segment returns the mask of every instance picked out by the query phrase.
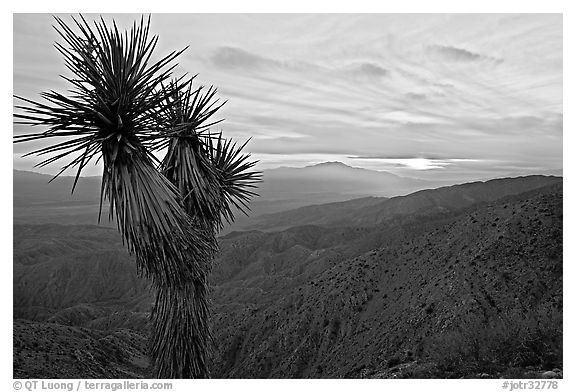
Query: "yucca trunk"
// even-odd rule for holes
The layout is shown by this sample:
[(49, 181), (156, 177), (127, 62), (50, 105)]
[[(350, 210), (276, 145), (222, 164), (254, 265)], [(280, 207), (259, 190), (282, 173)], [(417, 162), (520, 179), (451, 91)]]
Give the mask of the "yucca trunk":
[(135, 253), (138, 269), (150, 279), (156, 292), (156, 300), (151, 316), (151, 330), (150, 353), (154, 378), (209, 378), (207, 363), (210, 336), (208, 321), (208, 291), (207, 276), (210, 270), (210, 262), (215, 249), (212, 236), (195, 225), (185, 212), (179, 202), (179, 195), (173, 185), (153, 167), (152, 163), (133, 150), (122, 149), (114, 155), (109, 151), (116, 151), (118, 146), (114, 145), (109, 148), (105, 145), (103, 149), (104, 162), (109, 171), (105, 173), (105, 195), (111, 202), (111, 214), (115, 214), (119, 229), (130, 250)]
[(205, 276), (180, 287), (172, 287), (160, 285), (156, 287), (156, 299), (151, 318), (152, 329), (151, 340), (151, 356), (153, 360), (153, 375), (158, 378), (209, 378), (208, 357), (210, 351), (211, 337), (209, 325), (208, 290), (207, 278)]

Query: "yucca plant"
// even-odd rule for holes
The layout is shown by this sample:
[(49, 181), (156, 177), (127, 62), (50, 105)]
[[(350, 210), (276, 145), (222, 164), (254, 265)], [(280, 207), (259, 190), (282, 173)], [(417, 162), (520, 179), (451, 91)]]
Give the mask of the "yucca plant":
[[(37, 166), (44, 166), (65, 158), (71, 158), (57, 175), (70, 168), (77, 169), (72, 192), (84, 167), (94, 159), (102, 159), (103, 171), (100, 201), (110, 201), (110, 218), (115, 220), (129, 251), (135, 255), (138, 270), (151, 280), (157, 291), (157, 300), (152, 316), (152, 338), (151, 351), (155, 377), (194, 378), (208, 376), (207, 361), (209, 342), (208, 322), (207, 277), (216, 247), (215, 232), (221, 221), (214, 209), (199, 211), (210, 206), (206, 203), (189, 203), (190, 198), (197, 200), (213, 195), (220, 195), (220, 209), (225, 212), (229, 183), (239, 176), (226, 179), (226, 168), (219, 167), (222, 155), (229, 154), (229, 146), (207, 143), (208, 149), (203, 151), (208, 171), (198, 168), (181, 172), (192, 179), (170, 176), (170, 168), (164, 163), (160, 172), (153, 151), (181, 139), (182, 129), (198, 129), (202, 124), (180, 121), (175, 126), (166, 122), (184, 103), (175, 97), (190, 95), (189, 83), (168, 82), (177, 57), (183, 51), (175, 51), (155, 62), (150, 61), (159, 37), (149, 37), (150, 18), (134, 24), (129, 32), (120, 33), (115, 23), (110, 28), (102, 18), (91, 26), (81, 15), (79, 19), (72, 18), (77, 32), (56, 17), (56, 30), (66, 43), (56, 45), (73, 77), (62, 77), (73, 86), (67, 96), (54, 91), (42, 93), (45, 103), (16, 96), (28, 105), (18, 105), (17, 123), (48, 128), (41, 132), (15, 136), (15, 143), (54, 138), (63, 140), (28, 153), (47, 157)], [(166, 162), (172, 162), (172, 168), (181, 166), (177, 159), (186, 159), (186, 152), (174, 157), (169, 147)], [(199, 176), (206, 176), (203, 184), (214, 188), (197, 188)], [(238, 185), (244, 190), (245, 181)]]
[[(217, 248), (216, 234), (223, 224), (223, 220), (233, 221), (233, 205), (245, 207), (245, 201), (256, 194), (250, 190), (260, 179), (260, 173), (250, 170), (257, 162), (248, 160), (249, 154), (243, 154), (229, 141), (223, 143), (221, 134), (217, 136), (218, 143), (213, 142), (215, 137), (207, 130), (222, 120), (210, 122), (210, 118), (223, 106), (214, 99), (216, 91), (212, 86), (205, 92), (203, 87), (193, 89), (193, 78), (184, 84), (175, 79), (164, 90), (169, 92), (156, 117), (159, 129), (166, 133), (166, 138), (155, 145), (155, 149), (167, 151), (160, 165), (161, 173), (176, 186), (181, 196), (184, 208), (198, 230), (202, 231), (209, 240), (212, 248)], [(207, 317), (184, 317), (180, 309), (184, 308), (187, 300), (194, 314), (206, 315), (208, 311), (208, 269), (204, 269), (205, 275), (191, 282), (189, 286), (176, 288), (160, 288), (157, 293), (155, 309), (153, 316), (153, 327), (171, 334), (171, 345), (182, 346), (189, 345), (204, 366), (207, 361), (206, 355), (209, 351), (211, 335)], [(158, 361), (160, 367), (176, 363), (182, 353), (165, 350), (166, 341), (155, 338), (152, 349), (156, 356), (174, 355), (174, 358)], [(172, 369), (160, 368), (159, 373), (172, 373)], [(182, 333), (183, 327), (188, 333)], [(244, 203), (240, 205), (236, 200)]]

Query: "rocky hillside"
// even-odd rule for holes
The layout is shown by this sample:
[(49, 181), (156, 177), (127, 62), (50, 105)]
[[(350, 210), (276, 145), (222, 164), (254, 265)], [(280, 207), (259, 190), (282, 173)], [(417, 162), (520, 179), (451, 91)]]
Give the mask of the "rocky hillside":
[[(483, 373), (493, 378), (510, 369), (522, 369), (515, 376), (526, 375), (529, 369), (548, 370), (562, 366), (562, 184), (557, 180), (539, 187), (529, 181), (486, 201), (495, 190), (483, 192), (481, 183), (459, 199), (477, 198), (456, 207), (426, 212), (425, 204), (417, 211), (389, 215), (374, 224), (345, 226), (311, 225), (294, 227), (278, 232), (235, 232), (221, 238), (221, 252), (212, 271), (215, 345), (213, 377), (473, 377)], [(139, 280), (115, 230), (93, 226), (17, 225), (14, 229), (14, 310), (16, 319), (15, 332), (15, 371), (22, 377), (35, 377), (42, 365), (46, 374), (73, 374), (75, 367), (52, 368), (53, 355), (75, 356), (56, 339), (34, 343), (37, 335), (55, 334), (65, 339), (68, 334), (89, 352), (103, 350), (99, 342), (108, 342), (106, 349), (121, 353), (113, 368), (146, 376), (139, 337), (146, 336), (151, 297), (144, 282)], [(420, 200), (442, 200), (433, 190), (418, 196)], [(377, 206), (371, 199), (358, 202), (364, 209)], [(334, 218), (338, 210), (330, 207)]]
[(23, 320), (15, 320), (13, 324), (14, 378), (38, 378), (42, 379), (59, 378), (148, 378), (149, 361), (146, 352), (146, 336), (128, 329), (121, 329), (106, 332), (98, 330), (66, 326), (55, 323), (42, 323)]
[[(31, 318), (42, 322), (53, 317), (63, 320), (67, 317), (88, 318), (98, 315), (87, 306), (75, 312), (76, 316), (65, 316), (61, 311), (79, 304), (100, 305), (113, 307), (116, 302), (123, 308), (127, 302), (136, 304), (140, 299), (144, 301), (143, 308), (150, 307), (145, 298), (147, 291), (147, 282), (139, 278), (135, 270), (133, 261), (122, 246), (121, 238), (115, 230), (99, 226), (57, 225), (15, 225), (13, 230), (14, 234), (14, 276), (13, 280), (14, 296), (14, 316)], [(135, 306), (130, 310), (137, 310), (139, 306)]]
[[(557, 185), (462, 212), (451, 217), (446, 216), (364, 231), (355, 238), (342, 233), (359, 250), (365, 245), (374, 249), (349, 259), (335, 248), (326, 249), (318, 242), (307, 245), (285, 245), (280, 255), (298, 251), (302, 256), (284, 272), (270, 270), (267, 279), (242, 277), (238, 293), (231, 294), (243, 305), (221, 307), (214, 318), (219, 352), (214, 368), (224, 377), (359, 377), (377, 373), (404, 362), (418, 361), (432, 365), (422, 376), (446, 375), (463, 376), (480, 369), (494, 372), (513, 367), (534, 366), (549, 367), (558, 366), (561, 358), (562, 260), (562, 190)], [(274, 258), (272, 265), (282, 269), (281, 258)], [(269, 298), (269, 303), (254, 302), (257, 296)], [(263, 281), (271, 283), (256, 294)], [(293, 237), (283, 233), (288, 244)]]

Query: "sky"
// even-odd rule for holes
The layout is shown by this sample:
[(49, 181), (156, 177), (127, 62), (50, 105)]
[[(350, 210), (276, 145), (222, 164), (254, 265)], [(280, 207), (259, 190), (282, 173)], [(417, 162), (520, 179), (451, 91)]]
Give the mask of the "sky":
[[(542, 173), (560, 173), (562, 168), (563, 86), (562, 14), (171, 14), (152, 14), (151, 31), (159, 36), (158, 56), (189, 46), (179, 60), (178, 73), (198, 74), (198, 83), (217, 86), (220, 99), (228, 101), (220, 112), (225, 121), (215, 128), (240, 141), (252, 138), (246, 148), (264, 169), (286, 166), (300, 167), (327, 161), (340, 161), (352, 166), (432, 180), (462, 180)], [(58, 76), (69, 74), (53, 44), (59, 38), (52, 27), (53, 19), (49, 14), (14, 14), (14, 94), (37, 100), (39, 92), (46, 90), (66, 91), (68, 84)], [(36, 146), (32, 144), (14, 145), (14, 168), (30, 170), (40, 158), (21, 156)], [(120, 27), (128, 27), (138, 15), (103, 15), (108, 20), (115, 19)], [(60, 169), (57, 163), (40, 171), (54, 174)], [(89, 167), (84, 175), (99, 175), (100, 167)], [(14, 133), (27, 132), (26, 128), (15, 126)], [(60, 15), (70, 22), (70, 15)]]

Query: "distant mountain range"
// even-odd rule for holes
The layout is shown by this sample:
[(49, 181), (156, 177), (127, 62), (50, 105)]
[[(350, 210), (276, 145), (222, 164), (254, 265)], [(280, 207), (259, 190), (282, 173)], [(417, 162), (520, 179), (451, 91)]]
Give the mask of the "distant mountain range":
[[(302, 168), (280, 168), (263, 171), (263, 180), (257, 191), (260, 196), (254, 199), (250, 206), (252, 216), (289, 210), (308, 205), (335, 202), (370, 196), (393, 196), (405, 194), (421, 189), (432, 188), (441, 184), (415, 179), (401, 177), (388, 173), (350, 167), (339, 162), (328, 162)], [(26, 223), (97, 224), (101, 177), (81, 177), (75, 192), (71, 194), (74, 177), (62, 176), (49, 183), (52, 176), (32, 172), (13, 170), (14, 196), (14, 222)], [(237, 224), (225, 231), (227, 232), (245, 224), (251, 219), (241, 214), (237, 214)], [(108, 206), (104, 205), (102, 224), (109, 225), (107, 217)]]
[[(373, 377), (378, 378), (479, 377), (482, 372), (492, 377), (540, 377), (542, 371), (562, 367), (562, 178), (532, 176), (458, 185), (387, 198), (363, 198), (341, 203), (312, 206), (264, 216), (253, 224), (260, 229), (232, 232), (220, 238), (221, 249), (211, 276), (214, 307), (213, 323), (215, 350), (211, 367), (215, 378)], [(126, 253), (116, 229), (93, 226), (15, 224), (14, 231), (14, 258), (15, 374), (19, 377), (106, 377), (127, 375), (148, 377), (143, 341), (147, 334), (147, 316), (153, 300), (145, 281), (138, 279), (132, 258)], [(112, 365), (102, 359), (111, 354)]]
[(434, 186), (438, 183), (414, 178), (402, 177), (383, 171), (376, 171), (348, 166), (340, 162), (325, 162), (316, 165), (299, 168), (284, 167), (268, 170), (264, 172), (263, 182), (259, 187), (262, 193), (270, 198), (274, 195), (280, 197), (288, 192), (318, 194), (337, 194), (353, 196), (364, 195), (388, 197), (411, 193), (416, 190)]
[[(51, 181), (53, 176), (26, 171), (13, 170), (13, 218), (15, 223), (28, 223), (39, 224), (44, 223), (79, 224), (98, 224), (99, 200), (101, 182), (101, 177), (81, 177), (73, 194), (71, 193), (74, 177), (68, 176), (59, 177)], [(113, 226), (107, 219), (108, 209), (107, 204), (103, 205), (101, 225)]]
[(366, 226), (378, 224), (399, 215), (430, 214), (453, 212), (476, 203), (493, 201), (503, 197), (562, 182), (561, 177), (547, 176), (528, 176), (514, 178), (498, 179), (482, 182), (476, 182), (419, 191), (408, 195), (389, 198), (379, 198), (373, 197), (356, 199), (342, 202), (307, 206), (292, 210), (270, 214), (266, 214), (255, 217), (247, 225), (235, 227), (242, 230), (279, 230), (299, 225), (356, 226)]

